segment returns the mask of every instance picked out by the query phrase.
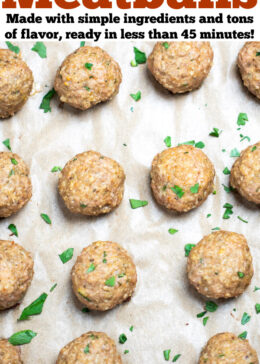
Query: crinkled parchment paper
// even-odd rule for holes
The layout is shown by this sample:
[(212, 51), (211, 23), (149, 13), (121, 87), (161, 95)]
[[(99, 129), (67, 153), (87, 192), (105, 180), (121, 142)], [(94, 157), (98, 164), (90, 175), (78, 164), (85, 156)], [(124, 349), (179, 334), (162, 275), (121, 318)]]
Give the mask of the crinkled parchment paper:
[[(211, 336), (219, 332), (232, 331), (237, 334), (247, 330), (249, 339), (253, 346), (259, 350), (260, 330), (260, 315), (256, 315), (254, 305), (260, 301), (260, 291), (253, 293), (254, 285), (260, 286), (260, 262), (259, 209), (247, 203), (236, 195), (224, 191), (222, 184), (228, 185), (228, 177), (221, 173), (225, 166), (231, 167), (235, 159), (229, 156), (230, 150), (234, 148), (241, 150), (249, 145), (247, 140), (240, 142), (240, 133), (249, 136), (252, 144), (260, 140), (260, 117), (259, 103), (242, 85), (236, 67), (236, 56), (243, 43), (231, 42), (213, 43), (214, 53), (214, 64), (209, 76), (199, 90), (179, 96), (172, 95), (155, 82), (143, 64), (135, 68), (130, 67), (134, 45), (149, 54), (153, 46), (153, 42), (109, 42), (97, 44), (109, 52), (119, 63), (122, 69), (123, 79), (119, 94), (111, 101), (84, 112), (73, 110), (66, 106), (60, 107), (57, 97), (51, 101), (52, 111), (45, 114), (39, 108), (43, 95), (52, 87), (56, 70), (64, 58), (79, 46), (79, 42), (47, 43), (47, 59), (41, 59), (37, 53), (31, 51), (33, 43), (25, 42), (19, 44), (24, 59), (33, 70), (36, 89), (41, 91), (30, 98), (22, 110), (10, 119), (0, 122), (1, 141), (10, 137), (12, 149), (24, 159), (30, 167), (33, 189), (32, 199), (19, 213), (0, 222), (1, 239), (13, 239), (32, 252), (35, 262), (35, 273), (32, 284), (20, 306), (0, 313), (0, 336), (7, 337), (18, 330), (31, 329), (38, 333), (31, 343), (22, 347), (22, 356), (26, 364), (54, 364), (60, 349), (71, 340), (90, 330), (104, 331), (116, 341), (124, 363), (164, 363), (163, 350), (172, 348), (171, 356), (181, 353), (180, 363), (191, 364), (197, 363), (201, 348)], [(255, 275), (250, 286), (242, 296), (222, 303), (216, 312), (211, 314), (206, 327), (195, 315), (202, 311), (205, 301), (188, 285), (185, 272), (184, 244), (196, 243), (216, 226), (243, 234), (247, 237), (254, 260)], [(216, 195), (211, 195), (202, 206), (186, 214), (178, 215), (163, 210), (154, 202), (149, 185), (149, 173), (151, 162), (155, 154), (166, 148), (163, 141), (167, 135), (172, 136), (172, 145), (189, 140), (202, 141), (206, 144), (204, 150), (216, 168)], [(106, 313), (83, 313), (71, 290), (70, 271), (81, 249), (95, 240), (110, 240), (118, 242), (130, 252), (137, 266), (138, 283), (132, 300)], [(49, 172), (54, 165), (62, 166), (76, 154), (91, 149), (96, 150), (120, 162), (126, 173), (125, 193), (122, 205), (111, 214), (96, 218), (90, 218), (72, 215), (64, 206), (57, 193), (58, 173)], [(58, 286), (48, 297), (41, 315), (33, 317), (29, 321), (17, 322), (22, 310), (42, 293), (47, 292), (56, 281)], [(74, 247), (74, 258), (64, 266), (57, 255), (70, 247)], [(129, 198), (149, 200), (148, 206), (134, 210), (130, 209)], [(229, 220), (222, 220), (224, 202), (234, 204), (234, 213)], [(236, 121), (240, 111), (248, 114), (249, 122), (238, 131)], [(16, 224), (20, 236), (10, 238), (7, 227), (11, 223)], [(244, 311), (253, 317), (245, 327), (240, 322)], [(215, 126), (223, 131), (219, 138), (210, 137), (209, 133)], [(40, 218), (40, 213), (46, 213), (52, 218), (52, 226), (48, 225)], [(142, 90), (142, 99), (137, 103), (128, 95)], [(124, 345), (118, 344), (118, 335), (125, 333), (128, 339)], [(180, 230), (174, 236), (168, 233), (169, 227)], [(237, 219), (238, 215), (247, 220), (247, 224)], [(131, 351), (126, 356), (122, 353), (127, 349)], [(133, 332), (128, 331), (131, 325), (135, 326)], [(6, 150), (2, 144), (1, 150)]]

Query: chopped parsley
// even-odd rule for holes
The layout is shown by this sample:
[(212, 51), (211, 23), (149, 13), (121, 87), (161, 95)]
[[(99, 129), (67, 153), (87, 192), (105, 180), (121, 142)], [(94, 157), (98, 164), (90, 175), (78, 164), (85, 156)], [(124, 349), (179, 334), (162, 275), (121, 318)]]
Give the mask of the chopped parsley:
[(256, 52), (256, 56), (260, 56), (260, 52)]
[(54, 292), (52, 291), (56, 288), (57, 284), (56, 282), (50, 289), (50, 292)]
[(219, 231), (220, 229), (220, 227), (216, 227), (211, 229), (213, 231)]
[(178, 232), (178, 230), (173, 228), (169, 228), (168, 230), (169, 234), (173, 235), (174, 234)]
[(225, 192), (229, 193), (234, 190), (232, 186), (227, 186), (223, 184), (222, 185), (223, 187)]
[(173, 186), (175, 187), (170, 187), (171, 190), (176, 194), (179, 199), (181, 199), (185, 192), (184, 192), (182, 188), (176, 185)]
[(240, 152), (236, 149), (238, 148), (233, 148), (235, 149), (232, 149), (230, 153), (230, 157), (239, 157), (240, 156)]
[(14, 333), (8, 340), (9, 342), (10, 343), (15, 346), (20, 345), (22, 345), (30, 343), (33, 338), (37, 335), (37, 333), (31, 330), (25, 330)]
[(18, 165), (18, 163), (16, 159), (14, 158), (10, 158), (12, 164), (14, 165)]
[(80, 47), (86, 46), (85, 45), (85, 41), (81, 41), (80, 43)]
[(247, 338), (247, 333), (248, 335), (247, 331), (242, 332), (239, 336), (238, 334), (238, 338), (242, 339), (243, 340)]
[(147, 58), (145, 53), (139, 50), (138, 48), (134, 47), (135, 61), (137, 65), (146, 63)]
[(62, 169), (62, 167), (58, 166), (54, 166), (51, 170), (52, 173), (61, 171)]
[(206, 311), (202, 311), (204, 312), (198, 313), (197, 316), (196, 314), (197, 318), (202, 318), (204, 316), (206, 316), (204, 315), (208, 312)]
[(115, 276), (113, 276), (111, 277), (105, 281), (105, 285), (110, 287), (114, 287), (115, 285), (115, 280), (116, 282)]
[(245, 136), (242, 134), (240, 134), (241, 140), (240, 138), (240, 142), (244, 141), (246, 139), (249, 143), (251, 140), (249, 136)]
[(12, 235), (16, 235), (14, 236), (18, 237), (18, 232), (15, 224), (10, 224), (8, 227), (8, 228), (12, 233)]
[(210, 312), (214, 312), (218, 309), (218, 305), (215, 302), (211, 301), (206, 301), (205, 306), (206, 311)]
[(134, 209), (148, 205), (148, 201), (144, 200), (129, 199), (130, 204), (132, 209)]
[(129, 352), (129, 350), (124, 350), (124, 354), (128, 354)]
[(192, 141), (188, 141), (181, 143), (179, 143), (178, 146), (183, 145), (191, 145), (196, 147), (197, 148), (203, 149), (205, 146), (205, 144), (201, 141), (200, 141), (196, 143), (195, 140), (190, 140)]
[(203, 318), (203, 324), (205, 327), (209, 318), (208, 316), (207, 316)]
[(9, 49), (10, 50), (17, 54), (19, 54), (20, 50), (20, 49), (18, 46), (14, 46), (11, 42), (7, 41), (5, 42), (7, 46)]
[(133, 67), (137, 67), (138, 65), (135, 60), (131, 60), (130, 65)]
[(59, 255), (60, 259), (62, 262), (64, 264), (70, 260), (72, 259), (74, 251), (74, 248), (68, 248), (68, 249), (64, 251), (64, 252)]
[(88, 343), (84, 350), (84, 353), (89, 353), (89, 345)]
[(233, 205), (229, 204), (230, 203), (225, 203), (223, 206), (225, 209), (224, 213), (222, 217), (224, 219), (229, 219), (230, 217), (233, 213)]
[(43, 42), (36, 42), (31, 50), (37, 53), (38, 53), (38, 55), (42, 58), (47, 58), (47, 54), (46, 47)]
[(171, 137), (169, 136), (167, 136), (164, 140), (165, 145), (169, 148), (170, 146), (171, 148)]
[(223, 174), (228, 175), (231, 173), (231, 172), (228, 167), (225, 167), (223, 171), (222, 170)]
[(195, 147), (201, 149), (202, 149), (206, 146), (205, 145), (202, 141), (198, 141), (200, 142), (195, 143)]
[(92, 262), (87, 270), (87, 273), (93, 272), (95, 269), (96, 267)]
[(169, 361), (170, 357), (170, 353), (171, 351), (169, 348), (168, 350), (164, 350), (163, 353), (165, 361)]
[(206, 217), (208, 218), (212, 216), (210, 213), (209, 214), (208, 213)]
[(241, 324), (244, 325), (248, 323), (250, 321), (251, 317), (252, 316), (248, 315), (245, 311), (244, 313), (241, 320)]
[(167, 50), (169, 47), (169, 43), (167, 42), (163, 42), (162, 44), (165, 49)]
[(9, 173), (9, 177), (10, 177), (15, 174), (14, 170), (12, 168)]
[(190, 188), (190, 192), (193, 194), (198, 193), (199, 187), (199, 183), (196, 183), (195, 185)]
[(81, 203), (80, 206), (82, 208), (86, 208), (88, 206), (85, 204)]
[(44, 113), (51, 112), (50, 102), (53, 97), (55, 94), (56, 93), (54, 89), (52, 89), (46, 93), (43, 98), (39, 108), (44, 110)]
[(88, 91), (90, 91), (90, 88), (87, 86), (85, 86), (85, 89)]
[(237, 272), (238, 277), (242, 279), (243, 278), (245, 277), (245, 274), (242, 272)]
[(93, 65), (92, 63), (85, 63), (85, 68), (89, 70), (91, 70)]
[(83, 307), (81, 311), (84, 313), (86, 313), (90, 312), (89, 308), (85, 307)]
[(44, 303), (48, 296), (46, 293), (44, 293), (39, 296), (39, 297), (23, 310), (21, 315), (19, 319), (17, 320), (20, 321), (25, 320), (29, 318), (29, 316), (38, 315), (42, 312), (43, 307)]
[(212, 132), (209, 133), (209, 136), (218, 137), (219, 137), (222, 132), (222, 130), (218, 130), (220, 129), (214, 127)]
[(119, 338), (119, 342), (120, 344), (124, 344), (127, 340), (127, 338), (125, 334), (123, 333), (121, 334), (120, 334)]
[(253, 146), (251, 150), (251, 152), (253, 152), (258, 148), (255, 146)]
[(7, 139), (2, 142), (7, 148), (7, 149), (11, 151), (10, 140), (9, 138)]
[(245, 125), (248, 120), (248, 117), (246, 113), (239, 113), (237, 120), (237, 124), (238, 126)]
[(255, 286), (254, 291), (255, 292), (259, 290), (260, 290), (260, 287)]
[(260, 312), (260, 304), (258, 303), (256, 303), (255, 306), (256, 314), (259, 314)]
[(134, 327), (132, 326), (128, 329), (132, 332), (133, 332)]
[(241, 221), (245, 223), (248, 223), (248, 221), (243, 219), (242, 217), (238, 216), (236, 217)]
[(175, 362), (180, 358), (181, 354), (176, 354), (173, 359), (172, 362)]
[(40, 215), (43, 220), (48, 224), (51, 224), (52, 223), (50, 218), (47, 214), (43, 213), (40, 214)]
[(191, 250), (193, 250), (191, 249), (197, 245), (195, 244), (186, 244), (184, 248), (185, 252), (185, 257), (188, 257), (190, 253)]
[(133, 99), (134, 100), (137, 102), (138, 101), (141, 99), (141, 91), (137, 91), (134, 95), (134, 93), (131, 93), (130, 95)]

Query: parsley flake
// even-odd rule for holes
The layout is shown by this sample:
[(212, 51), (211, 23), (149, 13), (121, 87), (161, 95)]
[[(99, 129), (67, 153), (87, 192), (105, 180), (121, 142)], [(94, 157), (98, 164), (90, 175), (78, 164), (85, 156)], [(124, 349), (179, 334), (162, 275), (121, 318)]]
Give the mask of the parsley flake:
[(173, 235), (179, 231), (179, 230), (173, 228), (169, 228), (168, 230), (169, 234)]
[(138, 65), (141, 64), (147, 63), (146, 62), (147, 58), (145, 53), (139, 50), (138, 48), (134, 47), (135, 61)]
[(132, 326), (128, 329), (132, 332), (133, 332), (134, 327)]
[(18, 165), (18, 163), (16, 159), (14, 158), (10, 158), (12, 164), (14, 165)]
[(163, 44), (162, 42), (163, 47), (167, 50), (169, 47), (169, 43), (168, 42), (164, 42)]
[(12, 233), (12, 235), (16, 235), (14, 236), (18, 237), (18, 232), (15, 224), (10, 224), (8, 227), (8, 228)]
[(132, 209), (134, 209), (148, 205), (148, 201), (144, 200), (129, 199), (130, 204)]
[(87, 273), (93, 272), (95, 269), (96, 267), (92, 262), (87, 270)]
[(229, 219), (230, 217), (233, 213), (233, 205), (229, 204), (230, 203), (225, 203), (223, 206), (225, 209), (224, 213), (222, 217), (224, 219)]
[(50, 288), (50, 292), (54, 292), (52, 291), (57, 287), (57, 283), (56, 283)]
[(141, 91), (137, 91), (136, 94), (131, 93), (130, 95), (133, 99), (134, 100), (137, 102), (138, 101), (141, 99)]
[(245, 223), (248, 223), (248, 221), (243, 219), (242, 217), (238, 216), (236, 217), (241, 221)]
[(240, 156), (240, 152), (236, 149), (238, 148), (233, 148), (235, 149), (232, 149), (230, 153), (230, 157), (239, 157)]
[(209, 136), (218, 137), (219, 137), (222, 132), (222, 130), (220, 130), (217, 128), (213, 128), (213, 131), (209, 133)]
[(165, 361), (169, 361), (170, 355), (171, 350), (169, 348), (168, 350), (164, 350), (163, 353)]
[(208, 312), (206, 311), (202, 311), (204, 312), (198, 313), (197, 316), (196, 314), (197, 318), (202, 318), (204, 316), (206, 316), (204, 315)]
[(39, 108), (44, 110), (44, 113), (51, 112), (50, 102), (53, 97), (55, 94), (56, 93), (54, 89), (52, 89), (46, 93), (43, 98)]
[(89, 353), (89, 345), (88, 343), (84, 350), (84, 353)]
[(241, 324), (244, 325), (248, 323), (250, 321), (251, 317), (252, 316), (248, 315), (245, 311), (244, 313), (241, 320)]
[(260, 290), (260, 287), (255, 286), (254, 291), (255, 292), (259, 290)]
[(21, 315), (19, 319), (17, 320), (20, 321), (25, 320), (29, 318), (29, 316), (38, 315), (42, 312), (43, 307), (44, 303), (48, 296), (46, 293), (44, 293), (39, 296), (39, 297), (23, 310)]
[(89, 70), (91, 70), (93, 65), (92, 63), (85, 63), (85, 68)]
[(66, 263), (73, 258), (74, 248), (68, 248), (68, 249), (64, 251), (64, 252), (59, 255), (60, 259), (64, 265)]
[(172, 362), (176, 362), (181, 356), (181, 354), (176, 354), (173, 359)]
[(246, 113), (239, 113), (237, 120), (237, 124), (238, 126), (245, 125), (248, 120), (248, 117)]
[(128, 354), (129, 352), (129, 350), (124, 350), (124, 354)]
[(197, 245), (195, 244), (186, 244), (184, 248), (185, 252), (185, 257), (188, 257), (190, 253), (191, 250), (193, 250), (191, 249)]
[(164, 140), (165, 145), (169, 148), (170, 146), (171, 148), (171, 137), (169, 136), (167, 136)]
[(190, 192), (193, 194), (198, 193), (199, 187), (199, 183), (196, 183), (195, 185), (190, 188)]
[(248, 335), (247, 331), (242, 332), (239, 336), (238, 334), (238, 338), (242, 339), (243, 340), (247, 338), (247, 333)]
[(214, 312), (218, 309), (218, 305), (215, 302), (211, 301), (206, 301), (205, 306), (206, 311), (210, 312)]
[(251, 150), (251, 152), (253, 152), (258, 148), (255, 146), (253, 146)]
[(46, 47), (43, 42), (36, 42), (31, 50), (37, 53), (38, 53), (38, 55), (42, 58), (47, 58), (47, 54)]
[(13, 334), (8, 340), (13, 346), (22, 345), (30, 343), (33, 338), (37, 335), (37, 333), (31, 330), (22, 330), (24, 331), (20, 331)]
[(111, 277), (105, 281), (105, 285), (110, 287), (114, 287), (115, 285), (115, 280), (116, 282), (115, 276), (113, 276)]
[(245, 274), (242, 272), (237, 272), (238, 277), (242, 279), (243, 278), (245, 277)]
[(259, 314), (260, 312), (260, 304), (258, 303), (256, 303), (255, 306), (256, 314)]
[(80, 43), (80, 47), (86, 46), (85, 45), (85, 41), (81, 41)]
[(228, 167), (225, 167), (223, 171), (222, 170), (223, 174), (228, 175), (231, 173), (231, 172)]
[(52, 173), (62, 171), (62, 167), (58, 166), (54, 166), (51, 170)]
[(171, 190), (176, 194), (179, 199), (183, 198), (182, 197), (185, 193), (182, 188), (176, 185), (173, 186), (175, 187), (170, 187)]
[(9, 138), (7, 139), (2, 142), (7, 148), (7, 149), (11, 151), (10, 140)]
[(123, 333), (121, 334), (120, 334), (119, 338), (119, 342), (120, 344), (124, 344), (127, 340), (127, 338), (125, 334)]
[(5, 42), (7, 46), (9, 49), (10, 50), (17, 54), (19, 54), (20, 50), (20, 49), (18, 46), (14, 46), (11, 42), (7, 41)]
[(40, 215), (44, 221), (48, 224), (51, 224), (52, 223), (51, 220), (47, 214), (43, 213), (40, 214)]
[(206, 317), (204, 317), (203, 320), (203, 326), (206, 326), (207, 322), (209, 318), (208, 316)]

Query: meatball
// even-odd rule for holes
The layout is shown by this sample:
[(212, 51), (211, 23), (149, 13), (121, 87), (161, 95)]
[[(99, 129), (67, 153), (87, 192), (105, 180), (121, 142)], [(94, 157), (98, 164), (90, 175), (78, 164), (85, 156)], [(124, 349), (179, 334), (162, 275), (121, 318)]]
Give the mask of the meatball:
[(216, 231), (204, 237), (190, 252), (187, 263), (187, 272), (189, 281), (196, 289), (199, 293), (209, 298), (217, 299), (224, 298), (226, 299), (239, 296), (243, 293), (250, 283), (253, 275), (252, 257), (246, 240), (243, 235), (227, 231)]
[(61, 101), (68, 104), (77, 109), (85, 110), (101, 102), (112, 99), (118, 92), (122, 78), (121, 74), (121, 70), (118, 64), (109, 54), (99, 47), (83, 46), (65, 58), (57, 72), (54, 84), (54, 87), (59, 96)]
[(148, 67), (155, 78), (161, 85), (173, 93), (183, 93), (194, 90), (200, 87), (202, 83), (209, 73), (212, 66), (213, 58), (213, 52), (209, 42), (157, 42), (153, 50), (148, 59)]
[(79, 300), (87, 307), (92, 310), (105, 311), (111, 309), (117, 305), (131, 298), (135, 288), (137, 280), (136, 267), (126, 250), (116, 243), (108, 241), (97, 241), (86, 247), (78, 257), (76, 262), (71, 271), (73, 289), (75, 294)]
[(260, 141), (242, 151), (240, 156), (235, 162), (231, 170), (230, 181), (231, 186), (238, 191), (240, 195), (241, 195), (248, 200), (256, 204), (260, 204)]
[(199, 364), (219, 364), (217, 363), (226, 364), (257, 364), (259, 363), (256, 351), (252, 348), (247, 340), (242, 340), (232, 333), (227, 332), (223, 333), (220, 333), (212, 337), (207, 343), (200, 356)]
[(3, 364), (23, 364), (20, 353), (20, 348), (9, 343), (8, 340), (4, 339), (0, 339), (0, 363)]
[(13, 52), (7, 49), (0, 49), (0, 118), (6, 118), (15, 114), (19, 110), (20, 110), (27, 100), (31, 92), (33, 84), (33, 76), (32, 72), (25, 62), (21, 58), (20, 56)]
[(60, 351), (56, 364), (104, 364), (122, 364), (121, 358), (116, 348), (115, 342), (108, 336), (105, 333), (101, 332), (90, 331), (82, 335), (69, 343)]
[(30, 179), (29, 174), (29, 169), (23, 160), (17, 154), (9, 152), (0, 152), (0, 217), (7, 217), (15, 213), (19, 210), (30, 200), (32, 193), (32, 188)]
[(159, 204), (170, 210), (182, 212), (186, 212), (201, 205), (207, 198), (209, 194), (213, 191), (215, 171), (213, 166), (209, 159), (201, 150), (190, 145), (179, 145), (179, 146), (167, 149), (156, 155), (152, 162), (151, 175), (151, 187), (155, 198)]
[(242, 49), (240, 51), (238, 55), (237, 62), (242, 79), (244, 84), (252, 94), (254, 94), (260, 100), (260, 58), (259, 54), (260, 50), (260, 42), (246, 42)]
[(70, 211), (74, 213), (79, 213), (85, 215), (98, 215), (108, 213), (119, 205), (123, 197), (125, 175), (123, 169), (117, 162), (94, 151), (88, 151), (77, 155), (67, 163), (61, 172), (58, 186), (60, 195), (63, 199), (65, 204)]
[(21, 246), (11, 241), (0, 240), (0, 310), (3, 310), (12, 307), (22, 300), (27, 290), (31, 283), (33, 276), (33, 267), (34, 263), (30, 253), (29, 253)]

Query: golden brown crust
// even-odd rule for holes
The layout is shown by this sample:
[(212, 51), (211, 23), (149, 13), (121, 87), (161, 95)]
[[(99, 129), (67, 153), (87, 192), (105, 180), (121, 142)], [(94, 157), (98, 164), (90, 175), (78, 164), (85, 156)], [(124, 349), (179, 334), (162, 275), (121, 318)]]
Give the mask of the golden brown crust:
[[(117, 305), (129, 299), (132, 295), (136, 286), (137, 278), (136, 270), (134, 262), (125, 249), (116, 243), (108, 241), (97, 241), (86, 247), (78, 257), (71, 274), (74, 293), (81, 302), (91, 310), (96, 310), (103, 311), (111, 309)], [(110, 284), (107, 283), (109, 279)]]
[[(168, 209), (182, 212), (186, 212), (201, 205), (213, 190), (214, 186), (214, 181), (215, 171), (213, 165), (205, 154), (199, 149), (189, 145), (180, 145), (180, 146), (169, 148), (156, 155), (153, 160), (151, 171), (151, 187), (155, 198), (160, 205), (162, 205)], [(184, 193), (182, 197), (180, 197), (170, 188), (174, 188), (174, 186), (180, 187)], [(190, 189), (197, 184), (199, 184), (198, 192), (192, 193)]]
[(31, 283), (34, 274), (33, 267), (34, 263), (30, 253), (25, 250), (22, 246), (11, 241), (0, 240), (0, 311), (11, 307), (17, 304), (24, 296), (27, 290)]
[[(85, 110), (101, 102), (109, 100), (117, 94), (122, 79), (121, 70), (118, 64), (109, 54), (99, 47), (83, 46), (65, 58), (57, 72), (54, 84), (54, 87), (58, 94), (61, 101), (81, 110)], [(84, 65), (88, 63), (88, 68)]]
[(94, 216), (110, 212), (120, 204), (123, 197), (125, 175), (123, 169), (117, 162), (110, 158), (104, 156), (97, 152), (92, 151), (88, 151), (77, 155), (67, 163), (60, 174), (58, 187), (60, 195), (63, 199), (66, 206), (71, 212), (86, 215)]
[(7, 339), (0, 339), (0, 363), (3, 364), (23, 364), (21, 357), (21, 351), (19, 347), (11, 345), (8, 341)]
[(227, 231), (216, 231), (204, 237), (190, 252), (187, 263), (187, 272), (190, 283), (196, 288), (198, 292), (207, 297), (215, 299), (236, 297), (243, 293), (250, 283), (253, 275), (252, 257), (246, 240), (243, 235)]
[(122, 364), (121, 358), (116, 348), (115, 342), (109, 337), (104, 333), (100, 332), (91, 331), (84, 334), (69, 343), (60, 351), (56, 364), (118, 364)]
[(224, 333), (220, 333), (212, 337), (208, 342), (200, 355), (199, 364), (259, 364), (259, 363), (256, 351), (252, 348), (247, 340), (242, 340), (232, 333), (226, 332)]
[(231, 186), (237, 190), (244, 198), (256, 204), (260, 204), (260, 142), (255, 144), (248, 147), (243, 151), (242, 151), (240, 156), (235, 162), (232, 167), (230, 177), (230, 182)]
[(13, 52), (7, 49), (0, 49), (0, 118), (6, 118), (13, 115), (22, 107), (27, 100), (31, 92), (33, 84), (33, 76), (32, 72), (25, 62), (21, 58), (20, 56)]
[(207, 76), (212, 66), (213, 58), (213, 52), (209, 42), (167, 42), (168, 47), (165, 47), (165, 42), (157, 42), (147, 61), (148, 67), (155, 78), (161, 85), (173, 93), (184, 93), (199, 88), (203, 81)]
[(0, 217), (7, 217), (15, 213), (19, 210), (30, 200), (32, 193), (32, 188), (30, 179), (29, 174), (29, 169), (23, 160), (17, 154), (9, 152), (0, 152)]

